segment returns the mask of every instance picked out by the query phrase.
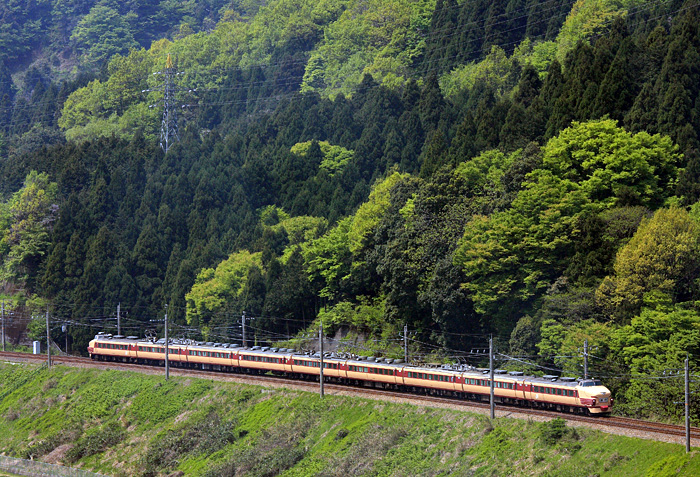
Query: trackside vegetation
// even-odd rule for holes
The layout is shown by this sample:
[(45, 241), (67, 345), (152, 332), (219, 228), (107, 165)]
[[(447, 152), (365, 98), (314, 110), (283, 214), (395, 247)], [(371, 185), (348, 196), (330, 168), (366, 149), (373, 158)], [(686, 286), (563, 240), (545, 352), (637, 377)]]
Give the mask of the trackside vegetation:
[(491, 423), (485, 416), (471, 413), (329, 395), (324, 399), (307, 392), (176, 377), (166, 382), (163, 377), (128, 372), (2, 364), (0, 370), (0, 451), (6, 455), (43, 460), (82, 468), (110, 475), (287, 476), (318, 475), (630, 475), (699, 475), (700, 459), (696, 451), (686, 455), (683, 446), (616, 436), (584, 428), (571, 428), (560, 418), (544, 423), (499, 417)]

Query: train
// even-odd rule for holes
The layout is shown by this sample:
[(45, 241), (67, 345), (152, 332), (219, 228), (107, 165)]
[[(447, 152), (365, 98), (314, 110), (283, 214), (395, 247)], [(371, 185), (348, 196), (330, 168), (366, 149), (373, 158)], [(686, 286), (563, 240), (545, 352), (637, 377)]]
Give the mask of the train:
[[(320, 353), (300, 352), (294, 349), (259, 346), (246, 347), (229, 343), (202, 342), (189, 340), (168, 340), (168, 362), (170, 367), (250, 374), (269, 374), (296, 379), (319, 380), (322, 365), (324, 382), (451, 397), (488, 402), (490, 394), (489, 371), (465, 365), (416, 366), (394, 359), (325, 353), (322, 360)], [(614, 399), (599, 379), (587, 379), (549, 375), (538, 377), (526, 375), (519, 371), (494, 370), (494, 399), (496, 403), (564, 412), (598, 415), (610, 415)], [(125, 336), (99, 333), (89, 342), (88, 353), (92, 359), (158, 366), (165, 365), (165, 339), (140, 339), (135, 336)]]

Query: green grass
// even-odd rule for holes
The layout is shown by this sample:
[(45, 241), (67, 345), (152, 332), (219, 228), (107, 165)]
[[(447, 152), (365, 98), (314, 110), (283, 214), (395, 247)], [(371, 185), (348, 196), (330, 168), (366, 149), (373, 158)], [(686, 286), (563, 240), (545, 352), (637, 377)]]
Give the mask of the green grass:
[(543, 423), (501, 418), (492, 423), (483, 415), (330, 395), (322, 400), (315, 394), (285, 389), (272, 389), (199, 379), (162, 377), (127, 372), (71, 369), (58, 366), (48, 370), (25, 365), (0, 365), (0, 425), (0, 452), (19, 457), (39, 459), (63, 445), (63, 463), (111, 475), (167, 475), (177, 471), (200, 476), (233, 475), (268, 476), (426, 475), (465, 475), (490, 476), (513, 475), (600, 475), (629, 476), (700, 475), (700, 459), (696, 451), (686, 456), (683, 446), (616, 436), (582, 428), (569, 428), (561, 419)]

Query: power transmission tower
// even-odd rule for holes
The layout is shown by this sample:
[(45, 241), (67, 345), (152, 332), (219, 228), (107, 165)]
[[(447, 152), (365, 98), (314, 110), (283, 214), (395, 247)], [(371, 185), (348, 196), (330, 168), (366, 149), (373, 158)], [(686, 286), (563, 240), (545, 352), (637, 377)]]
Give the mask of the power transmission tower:
[(164, 80), (163, 90), (164, 94), (164, 105), (163, 116), (161, 126), (160, 146), (166, 154), (169, 150), (173, 141), (179, 141), (178, 126), (178, 117), (175, 97), (176, 89), (174, 80), (177, 73), (170, 54), (167, 55), (166, 66), (163, 72)]
[[(156, 72), (153, 74), (163, 76), (163, 84), (158, 88), (143, 90), (142, 93), (157, 91), (162, 92), (163, 114), (161, 123), (160, 146), (166, 154), (175, 142), (179, 140), (179, 117), (178, 110), (191, 105), (182, 104), (179, 97), (182, 93), (187, 92), (192, 93), (197, 89), (188, 89), (177, 87), (175, 79), (180, 74), (170, 54), (168, 54), (165, 67), (162, 71)], [(158, 104), (151, 104), (150, 108), (156, 107)]]

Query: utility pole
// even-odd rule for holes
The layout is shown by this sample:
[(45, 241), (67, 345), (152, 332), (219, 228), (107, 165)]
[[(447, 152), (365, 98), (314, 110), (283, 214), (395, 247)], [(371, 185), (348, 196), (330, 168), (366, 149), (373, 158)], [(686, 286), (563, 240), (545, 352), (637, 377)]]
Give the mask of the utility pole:
[(588, 342), (587, 338), (584, 342), (584, 350), (583, 354), (584, 360), (584, 379), (588, 379)]
[(166, 304), (165, 321), (164, 319), (165, 326), (165, 330), (164, 334), (165, 338), (165, 366), (166, 380), (170, 379), (169, 378), (169, 363), (168, 354), (169, 350), (168, 333), (168, 323), (167, 308)]
[(686, 453), (690, 453), (690, 427), (689, 404), (690, 393), (689, 390), (689, 360), (687, 357), (685, 360), (685, 425), (686, 447)]
[(121, 335), (120, 321), (120, 303), (118, 303), (117, 310), (117, 334), (120, 335)]
[(323, 336), (323, 323), (321, 320), (319, 331), (320, 353), (320, 397), (323, 398), (324, 396), (324, 359)]
[(493, 339), (490, 335), (489, 344), (489, 355), (490, 377), (490, 419), (494, 420), (495, 416), (494, 390), (494, 370), (493, 355)]
[(3, 299), (2, 304), (1, 310), (2, 324), (2, 349), (4, 353), (5, 351), (5, 307), (4, 309), (5, 303)]
[(51, 365), (51, 361), (50, 340), (50, 332), (49, 313), (48, 306), (47, 304), (46, 315), (46, 320), (47, 342), (47, 366), (50, 367)]
[(245, 326), (245, 311), (243, 311), (242, 314), (242, 345), (245, 349), (246, 345), (246, 341)]
[(407, 326), (405, 323), (404, 328), (404, 336), (403, 334), (404, 342), (404, 361), (407, 365), (408, 363), (407, 342)]

